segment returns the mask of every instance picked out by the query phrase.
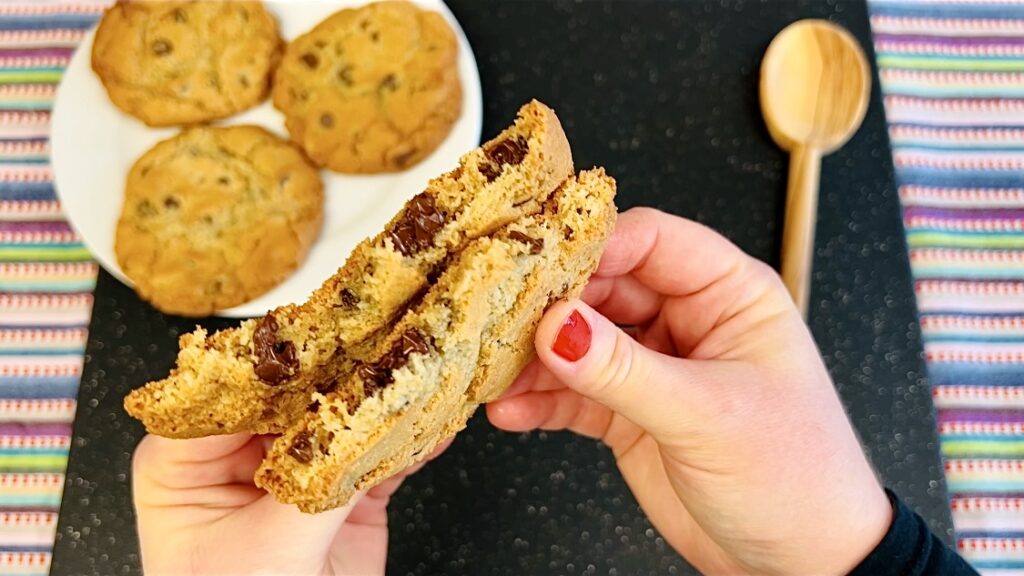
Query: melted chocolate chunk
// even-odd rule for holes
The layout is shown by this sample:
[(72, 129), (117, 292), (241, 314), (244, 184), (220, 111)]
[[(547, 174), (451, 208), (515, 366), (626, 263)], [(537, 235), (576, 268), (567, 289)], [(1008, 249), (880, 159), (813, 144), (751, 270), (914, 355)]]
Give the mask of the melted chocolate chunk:
[(482, 164), (478, 166), (478, 168), (481, 174), (485, 177), (488, 182), (492, 182), (498, 178), (501, 173), (501, 169), (496, 167), (491, 164)]
[(309, 69), (314, 69), (318, 66), (319, 60), (315, 54), (311, 53), (305, 53), (299, 58)]
[(431, 245), (435, 235), (443, 226), (445, 221), (445, 214), (438, 210), (433, 198), (424, 191), (412, 199), (404, 212), (402, 217), (388, 233), (396, 249), (408, 256)]
[(339, 294), (342, 305), (346, 308), (353, 308), (357, 306), (360, 300), (358, 296), (351, 290), (347, 288), (343, 288)]
[(527, 142), (520, 137), (503, 140), (484, 150), (484, 154), (492, 162), (479, 164), (479, 171), (484, 175), (488, 182), (492, 182), (500, 176), (505, 165), (519, 165), (523, 160), (528, 150)]
[(521, 163), (525, 157), (528, 150), (527, 142), (520, 137), (503, 140), (485, 150), (485, 155), (498, 166), (509, 165), (517, 165)]
[(277, 342), (276, 334), (279, 327), (274, 317), (268, 314), (259, 322), (253, 336), (254, 351), (257, 358), (254, 368), (256, 375), (265, 382), (272, 385), (280, 384), (298, 372), (299, 364), (294, 343), (289, 341)]
[(307, 406), (307, 411), (312, 413), (316, 413), (319, 409), (320, 405), (319, 401), (316, 401), (316, 400)]
[(363, 382), (365, 396), (369, 397), (393, 382), (393, 371), (407, 365), (409, 355), (415, 353), (426, 354), (430, 348), (427, 340), (417, 329), (411, 328), (405, 331), (400, 338), (385, 355), (373, 364), (362, 363), (355, 371)]
[(339, 384), (337, 380), (331, 380), (326, 382), (320, 383), (315, 386), (316, 391), (320, 393), (325, 395), (334, 392), (337, 388)]
[(531, 254), (539, 254), (542, 250), (544, 246), (544, 241), (545, 240), (531, 237), (519, 231), (510, 231), (508, 235), (510, 239), (529, 245)]
[(306, 464), (310, 463), (313, 459), (314, 455), (313, 450), (313, 433), (306, 431), (296, 436), (288, 449), (288, 454), (300, 462)]
[(158, 56), (163, 56), (171, 53), (173, 49), (171, 44), (169, 41), (162, 39), (156, 39), (152, 44), (151, 48), (154, 54)]

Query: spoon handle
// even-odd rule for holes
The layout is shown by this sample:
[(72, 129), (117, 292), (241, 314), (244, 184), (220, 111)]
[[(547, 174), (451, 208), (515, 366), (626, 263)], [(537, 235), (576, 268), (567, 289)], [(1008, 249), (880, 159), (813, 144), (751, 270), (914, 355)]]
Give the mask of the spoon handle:
[(807, 317), (818, 201), (821, 151), (813, 147), (799, 146), (791, 152), (786, 203), (785, 218), (782, 247), (782, 261), (781, 275), (784, 283), (803, 317)]

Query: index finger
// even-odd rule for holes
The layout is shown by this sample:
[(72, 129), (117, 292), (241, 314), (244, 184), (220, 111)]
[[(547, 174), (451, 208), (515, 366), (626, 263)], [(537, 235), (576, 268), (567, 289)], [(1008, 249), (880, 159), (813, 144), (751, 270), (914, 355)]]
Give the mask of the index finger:
[(597, 277), (615, 277), (629, 274), (651, 289), (666, 296), (686, 296), (700, 292), (738, 268), (748, 256), (720, 234), (698, 223), (651, 208), (634, 208), (619, 215), (615, 230), (607, 245), (596, 273)]

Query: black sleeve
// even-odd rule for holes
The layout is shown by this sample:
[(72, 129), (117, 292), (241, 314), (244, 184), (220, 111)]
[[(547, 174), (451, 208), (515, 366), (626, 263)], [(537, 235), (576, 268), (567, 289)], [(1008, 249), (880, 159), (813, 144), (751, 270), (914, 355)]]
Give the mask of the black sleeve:
[(878, 546), (851, 572), (851, 576), (914, 576), (937, 575), (977, 575), (978, 573), (957, 554), (932, 534), (921, 517), (912, 511), (890, 491), (886, 491), (894, 510), (894, 520), (888, 532)]

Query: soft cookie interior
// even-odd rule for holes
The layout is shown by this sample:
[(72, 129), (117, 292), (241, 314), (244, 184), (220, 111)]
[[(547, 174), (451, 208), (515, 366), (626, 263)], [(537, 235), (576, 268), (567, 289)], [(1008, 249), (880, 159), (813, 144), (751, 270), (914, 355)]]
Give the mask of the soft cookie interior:
[(558, 189), (540, 214), (522, 217), (495, 232), (472, 241), (456, 256), (419, 302), (408, 310), (369, 354), (339, 370), (331, 387), (311, 395), (302, 417), (274, 445), (255, 480), (281, 500), (297, 504), (303, 511), (314, 512), (345, 504), (355, 491), (366, 489), (408, 466), (462, 427), (479, 404), (499, 395), (532, 356), (532, 337), (542, 312), (551, 301), (576, 295), (594, 269), (615, 220), (614, 181), (599, 169), (569, 179)]

